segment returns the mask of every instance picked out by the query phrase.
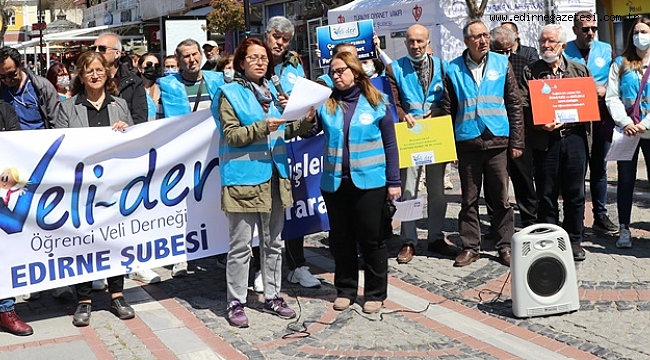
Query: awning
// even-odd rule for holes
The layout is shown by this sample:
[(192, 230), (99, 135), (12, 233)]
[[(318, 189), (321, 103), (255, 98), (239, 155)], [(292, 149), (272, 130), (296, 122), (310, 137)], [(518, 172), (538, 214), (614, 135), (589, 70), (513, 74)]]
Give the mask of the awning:
[(198, 8), (191, 10), (184, 14), (184, 16), (205, 16), (213, 10), (214, 10), (214, 8), (210, 6), (199, 8)]
[[(70, 41), (89, 40), (88, 37), (82, 37), (82, 35), (86, 35), (94, 32), (98, 32), (107, 30), (118, 27), (137, 26), (141, 23), (139, 21), (113, 25), (106, 25), (88, 28), (78, 29), (55, 33), (43, 34), (43, 43), (57, 43)], [(11, 46), (20, 50), (24, 48), (36, 46), (40, 45), (40, 39), (37, 38)]]

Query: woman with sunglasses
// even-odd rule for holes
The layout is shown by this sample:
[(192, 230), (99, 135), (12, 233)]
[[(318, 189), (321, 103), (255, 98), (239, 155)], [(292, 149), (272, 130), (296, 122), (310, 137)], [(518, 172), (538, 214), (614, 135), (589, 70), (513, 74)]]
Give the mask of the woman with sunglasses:
[(160, 101), (160, 92), (158, 84), (156, 82), (157, 79), (163, 76), (163, 73), (158, 56), (152, 53), (145, 53), (139, 58), (137, 68), (143, 82), (147, 98), (148, 112), (148, 121), (154, 120), (162, 116), (162, 111)]
[(264, 281), (264, 302), (263, 310), (285, 319), (297, 316), (280, 295), (282, 261), (281, 257), (282, 249), (281, 234), (284, 223), (284, 210), (293, 204), (285, 139), (308, 132), (314, 125), (304, 120), (285, 123), (280, 114), (281, 106), (269, 81), (273, 70), (269, 64), (272, 54), (268, 46), (257, 38), (247, 38), (236, 49), (233, 62), (236, 73), (234, 81), (221, 87), (212, 105), (212, 112), (221, 136), (219, 143), (222, 207), (229, 222), (229, 248), (226, 267), (228, 320), (231, 325), (237, 327), (248, 327), (248, 321), (243, 309), (247, 299), (248, 278), (251, 255), (251, 242), (257, 225), (260, 247), (262, 277)]
[[(125, 101), (117, 96), (118, 92), (112, 78), (108, 77), (110, 73), (109, 65), (103, 56), (97, 52), (85, 52), (79, 58), (77, 62), (78, 73), (73, 82), (72, 89), (73, 96), (63, 102), (55, 124), (55, 128), (71, 128), (111, 126), (115, 131), (123, 130), (134, 123)], [(108, 278), (108, 286), (111, 297), (111, 310), (121, 319), (129, 319), (135, 316), (134, 310), (124, 299), (123, 295), (124, 275)], [(78, 305), (73, 316), (73, 325), (78, 326), (85, 326), (89, 325), (91, 313), (91, 301), (92, 281), (76, 284)]]
[(358, 286), (357, 243), (361, 250), (365, 262), (364, 313), (378, 313), (387, 295), (387, 278), (388, 256), (385, 241), (391, 232), (391, 216), (387, 211), (387, 205), (401, 196), (401, 186), (397, 146), (392, 113), (387, 110), (388, 99), (373, 86), (357, 56), (349, 52), (340, 52), (333, 56), (329, 67), (334, 86), (332, 94), (325, 104), (317, 110), (317, 127), (309, 133), (314, 134), (323, 129), (325, 137), (325, 153), (321, 186), (321, 190), (327, 209), (330, 226), (330, 241), (336, 249), (334, 254), (335, 266), (334, 284), (338, 295), (332, 307), (338, 311), (345, 310), (356, 300)]

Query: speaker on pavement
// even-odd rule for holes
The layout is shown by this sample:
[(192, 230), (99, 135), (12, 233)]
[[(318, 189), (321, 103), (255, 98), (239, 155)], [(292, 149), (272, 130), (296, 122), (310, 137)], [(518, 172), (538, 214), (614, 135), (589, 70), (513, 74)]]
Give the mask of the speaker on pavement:
[(527, 227), (514, 235), (511, 242), (511, 270), (512, 276), (511, 289), (513, 312), (516, 317), (531, 317), (549, 315), (579, 310), (579, 299), (577, 281), (572, 251), (569, 237), (565, 230), (558, 226), (550, 224), (538, 224)]

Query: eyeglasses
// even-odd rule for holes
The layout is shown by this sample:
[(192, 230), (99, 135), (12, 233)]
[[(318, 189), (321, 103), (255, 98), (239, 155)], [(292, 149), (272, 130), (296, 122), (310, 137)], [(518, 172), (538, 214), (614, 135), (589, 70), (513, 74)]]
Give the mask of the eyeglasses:
[(505, 49), (497, 50), (498, 49), (492, 50), (492, 51), (496, 53), (506, 55), (510, 55), (512, 51), (511, 48), (507, 48), (509, 49)]
[(470, 35), (467, 37), (473, 41), (477, 41), (481, 39), (485, 39), (489, 41), (490, 37), (489, 33), (482, 33), (480, 34), (474, 35)]
[(87, 70), (85, 71), (85, 75), (86, 77), (90, 77), (94, 76), (101, 77), (105, 75), (105, 69), (95, 69), (91, 70)]
[(101, 53), (105, 53), (106, 52), (110, 49), (111, 50), (118, 50), (118, 49), (111, 47), (103, 45), (95, 46), (97, 45), (91, 45), (93, 46), (89, 46), (89, 50), (92, 51), (97, 51)]
[(18, 74), (18, 70), (14, 70), (13, 72), (7, 73), (4, 75), (0, 75), (0, 80), (3, 80), (15, 78)]
[(591, 30), (592, 32), (596, 33), (598, 31), (598, 27), (594, 26), (592, 27), (583, 27), (581, 28), (582, 32), (586, 34), (587, 33)]
[(154, 63), (150, 61), (149, 61), (145, 63), (145, 68), (156, 67), (160, 67), (160, 64), (158, 63)]
[(340, 77), (347, 69), (348, 71), (349, 67), (342, 67), (344, 68), (332, 69), (331, 70), (331, 74), (332, 76), (336, 74), (338, 74)]
[(254, 64), (260, 62), (260, 60), (263, 64), (267, 64), (269, 61), (269, 60), (267, 56), (253, 55), (249, 55), (251, 56), (246, 56), (245, 58), (250, 64)]

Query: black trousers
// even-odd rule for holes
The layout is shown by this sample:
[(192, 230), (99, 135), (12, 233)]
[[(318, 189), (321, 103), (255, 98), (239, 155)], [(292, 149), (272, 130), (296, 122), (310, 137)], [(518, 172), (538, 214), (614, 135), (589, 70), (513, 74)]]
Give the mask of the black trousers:
[[(83, 282), (75, 285), (78, 301), (91, 300), (92, 286), (92, 282)], [(124, 275), (112, 277), (107, 278), (108, 288), (110, 293), (122, 292), (124, 287)]]
[(383, 212), (387, 192), (386, 187), (368, 190), (362, 190), (355, 187), (351, 180), (344, 179), (338, 190), (333, 193), (323, 191), (322, 194), (328, 210), (328, 216), (330, 224), (330, 242), (334, 244), (336, 251), (334, 255), (335, 263), (335, 285), (338, 297), (343, 297), (355, 301), (357, 297), (358, 281), (357, 244), (359, 244), (365, 263), (365, 269), (364, 273), (365, 283), (364, 297), (366, 301), (384, 301), (387, 297), (387, 251), (385, 241), (391, 225), (391, 221)]

